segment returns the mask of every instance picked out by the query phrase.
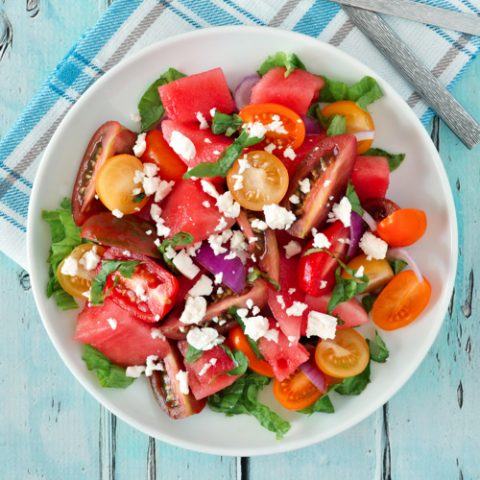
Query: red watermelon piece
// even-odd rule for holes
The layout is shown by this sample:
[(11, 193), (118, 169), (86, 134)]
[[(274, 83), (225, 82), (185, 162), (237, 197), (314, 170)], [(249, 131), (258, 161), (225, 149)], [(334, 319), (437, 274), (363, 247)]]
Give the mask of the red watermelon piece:
[(182, 160), (191, 168), (201, 163), (208, 162), (216, 162), (219, 158), (221, 154), (227, 147), (233, 143), (233, 140), (223, 135), (215, 135), (208, 129), (201, 130), (198, 125), (192, 123), (184, 124), (177, 121), (169, 120), (164, 120), (161, 125), (163, 134), (166, 141), (170, 142), (173, 131), (178, 131), (191, 140), (195, 146), (196, 154), (194, 158), (190, 160), (179, 155)]
[(225, 76), (221, 68), (215, 68), (208, 71), (184, 77), (159, 87), (159, 94), (166, 112), (168, 118), (181, 122), (198, 122), (196, 116), (199, 111), (207, 120), (211, 120), (210, 110), (214, 108), (223, 113), (232, 113), (236, 107), (228, 86)]
[[(162, 214), (166, 226), (171, 229), (170, 238), (180, 231), (190, 233), (194, 238), (195, 243), (206, 239), (212, 234), (217, 233), (215, 229), (222, 215), (217, 208), (215, 199), (203, 191), (202, 187), (199, 180), (182, 180), (177, 182), (173, 190), (168, 196), (164, 202)], [(227, 223), (227, 228), (231, 227), (234, 223), (234, 219), (224, 217)], [(210, 207), (203, 206), (204, 201), (209, 201)]]
[[(92, 346), (101, 352), (114, 363), (122, 366), (137, 365), (144, 365), (148, 355), (156, 355), (162, 359), (171, 351), (168, 342), (159, 338), (153, 339), (151, 335), (152, 326), (142, 321), (138, 320), (107, 297), (102, 306), (86, 306), (79, 315), (74, 336), (75, 340)], [(116, 320), (116, 329), (112, 328), (108, 321), (110, 319)]]
[[(232, 360), (220, 346), (216, 346), (210, 350), (204, 352), (201, 358), (192, 364), (185, 362), (185, 367), (188, 373), (188, 381), (190, 389), (197, 400), (207, 397), (229, 386), (237, 380), (239, 376), (230, 375), (222, 373), (232, 369), (236, 366)], [(177, 344), (181, 353), (185, 358), (188, 348), (188, 343), (182, 340)], [(202, 376), (200, 373), (205, 366), (213, 357), (217, 360), (215, 364), (210, 366)]]
[(352, 173), (351, 179), (355, 189), (359, 197), (360, 201), (364, 201), (370, 198), (384, 198), (388, 189), (390, 173), (388, 161), (385, 157), (377, 156), (358, 156), (355, 161)]
[(305, 115), (312, 101), (318, 97), (320, 90), (323, 86), (324, 82), (320, 77), (306, 71), (299, 69), (294, 70), (288, 77), (284, 77), (286, 69), (282, 67), (277, 67), (268, 71), (257, 84), (253, 87), (251, 97), (251, 103), (275, 103), (283, 105), (291, 109), (300, 114)]

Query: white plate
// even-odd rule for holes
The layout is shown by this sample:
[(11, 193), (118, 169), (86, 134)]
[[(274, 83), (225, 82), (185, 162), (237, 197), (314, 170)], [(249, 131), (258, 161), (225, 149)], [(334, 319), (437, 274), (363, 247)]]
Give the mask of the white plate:
[[(94, 84), (69, 112), (57, 130), (45, 152), (33, 188), (28, 221), (28, 255), (34, 296), (46, 329), (61, 357), (73, 374), (96, 399), (120, 418), (149, 435), (182, 447), (213, 454), (249, 456), (282, 452), (306, 446), (329, 438), (360, 422), (387, 401), (413, 373), (425, 356), (440, 329), (454, 283), (457, 255), (457, 231), (454, 205), (446, 174), (438, 154), (427, 133), (411, 110), (395, 91), (366, 66), (334, 47), (303, 35), (267, 28), (230, 26), (193, 32), (157, 43), (122, 62)], [(406, 162), (393, 174), (388, 196), (404, 207), (419, 207), (427, 212), (429, 223), (426, 236), (410, 250), (431, 282), (433, 290), (430, 305), (420, 319), (410, 326), (395, 332), (383, 334), (391, 354), (388, 364), (372, 364), (372, 382), (359, 397), (332, 396), (337, 412), (333, 415), (319, 414), (307, 417), (284, 410), (271, 400), (271, 405), (293, 424), (291, 430), (283, 441), (276, 441), (273, 434), (260, 427), (253, 417), (241, 416), (228, 418), (207, 409), (201, 414), (182, 421), (172, 421), (158, 408), (145, 380), (139, 380), (126, 390), (102, 389), (82, 362), (80, 346), (72, 341), (76, 312), (62, 313), (44, 296), (47, 277), (47, 258), (50, 241), (48, 227), (40, 218), (41, 210), (56, 208), (62, 197), (70, 195), (77, 169), (88, 141), (98, 126), (108, 120), (117, 120), (133, 129), (131, 114), (135, 112), (138, 99), (149, 84), (171, 65), (189, 75), (219, 66), (223, 68), (232, 89), (244, 75), (255, 71), (268, 55), (280, 50), (297, 53), (311, 71), (353, 83), (366, 74), (378, 79), (386, 97), (372, 105), (371, 109), (377, 128), (375, 145), (396, 152), (407, 152)]]

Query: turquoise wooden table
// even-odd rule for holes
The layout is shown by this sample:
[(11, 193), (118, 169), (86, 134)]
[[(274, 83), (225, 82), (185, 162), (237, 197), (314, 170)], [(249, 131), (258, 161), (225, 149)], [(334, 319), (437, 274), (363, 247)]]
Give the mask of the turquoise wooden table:
[[(430, 127), (432, 138), (439, 149), (449, 176), (456, 203), (459, 225), (459, 264), (455, 289), (444, 325), (429, 355), (412, 378), (388, 404), (357, 426), (329, 441), (288, 454), (248, 459), (203, 455), (176, 448), (147, 437), (112, 416), (87, 394), (66, 369), (50, 343), (36, 310), (31, 293), (28, 274), (0, 253), (0, 317), (2, 321), (0, 344), (0, 477), (5, 480), (36, 479), (196, 479), (292, 479), (425, 480), (480, 479), (480, 424), (478, 368), (480, 364), (480, 316), (475, 276), (480, 266), (479, 208), (480, 148), (470, 153), (442, 123), (435, 119)], [(62, 0), (3, 0), (3, 6), (12, 26), (13, 42), (0, 59), (0, 137), (5, 134), (28, 101), (70, 46), (98, 17), (108, 6), (109, 0), (66, 1)], [(480, 119), (480, 57), (472, 64), (453, 92)]]

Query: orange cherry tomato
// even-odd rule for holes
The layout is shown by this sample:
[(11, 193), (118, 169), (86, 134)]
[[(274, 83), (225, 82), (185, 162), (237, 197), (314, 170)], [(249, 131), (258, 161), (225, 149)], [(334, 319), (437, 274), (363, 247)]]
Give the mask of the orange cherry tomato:
[(273, 393), (278, 402), (285, 408), (291, 410), (300, 410), (306, 408), (311, 405), (322, 396), (324, 392), (320, 391), (301, 370), (298, 370), (285, 380), (281, 381), (275, 379), (273, 383)]
[(176, 181), (181, 180), (184, 174), (187, 170), (187, 166), (178, 156), (168, 144), (159, 130), (150, 130), (146, 136), (146, 142), (147, 146), (145, 151), (141, 158), (142, 162), (147, 163), (154, 163), (160, 168), (160, 175), (162, 179), (170, 181)]
[(423, 235), (427, 227), (427, 218), (424, 211), (417, 209), (399, 209), (389, 215), (377, 224), (377, 234), (392, 247), (402, 247), (410, 245), (419, 240)]
[(134, 183), (135, 170), (143, 171), (143, 163), (133, 155), (123, 154), (112, 157), (106, 161), (97, 174), (95, 185), (97, 194), (102, 203), (111, 211), (118, 210), (124, 214), (131, 214), (141, 209), (148, 201), (147, 197), (137, 202), (135, 200), (136, 195), (132, 192), (137, 188), (141, 188), (141, 185)]
[[(353, 101), (337, 101), (326, 106), (321, 111), (322, 115), (329, 117), (336, 115), (343, 115), (346, 119), (346, 123), (347, 133), (353, 133), (363, 131), (375, 130), (375, 126), (372, 118), (370, 114), (362, 109)], [(373, 139), (359, 141), (357, 144), (357, 153), (360, 154), (364, 153), (369, 149), (373, 142)]]
[[(264, 151), (259, 150), (249, 152), (235, 162), (227, 175), (227, 184), (230, 191), (235, 200), (243, 207), (249, 210), (261, 211), (265, 205), (280, 202), (288, 190), (289, 178), (288, 171), (282, 162), (274, 155)], [(241, 166), (244, 161), (248, 162), (249, 167), (245, 169)]]
[(372, 319), (374, 323), (384, 330), (394, 330), (410, 324), (418, 317), (428, 304), (431, 296), (431, 285), (425, 277), (421, 283), (413, 271), (407, 270), (399, 273), (393, 278), (381, 292), (373, 304), (372, 313)]
[[(101, 257), (105, 250), (102, 246), (87, 243), (85, 244), (81, 244), (74, 248), (70, 254), (60, 263), (57, 269), (57, 278), (62, 288), (68, 293), (74, 297), (86, 300), (87, 298), (84, 294), (89, 291), (92, 281), (96, 275), (96, 269), (87, 270), (83, 264), (82, 257), (88, 252), (92, 250), (99, 256)], [(73, 276), (61, 273), (67, 257), (73, 258), (77, 262), (78, 268), (77, 274)]]
[(362, 372), (367, 366), (370, 358), (368, 344), (362, 335), (353, 329), (346, 329), (342, 330), (337, 330), (336, 335), (334, 340), (321, 340), (317, 345), (315, 352), (315, 361), (319, 369), (327, 375), (338, 379), (352, 377)]
[(236, 327), (229, 331), (228, 340), (231, 346), (236, 349), (241, 351), (247, 358), (249, 362), (249, 368), (258, 374), (273, 378), (274, 376), (272, 368), (265, 360), (261, 360), (257, 358), (250, 345), (246, 336), (240, 327)]
[[(368, 284), (364, 292), (367, 293), (380, 288), (387, 284), (393, 277), (394, 273), (390, 265), (387, 260), (367, 260), (366, 255), (359, 255), (348, 262), (347, 266), (355, 272), (357, 272), (360, 267), (363, 267), (363, 272), (368, 278)], [(347, 279), (351, 278), (351, 275), (344, 271), (342, 277)]]
[(245, 107), (240, 110), (239, 115), (242, 119), (244, 123), (260, 122), (266, 126), (270, 126), (271, 130), (267, 131), (265, 136), (269, 143), (273, 143), (279, 148), (285, 148), (289, 146), (293, 149), (300, 147), (304, 141), (306, 132), (304, 122), (298, 114), (284, 106), (272, 103), (266, 103), (262, 104), (252, 104)]

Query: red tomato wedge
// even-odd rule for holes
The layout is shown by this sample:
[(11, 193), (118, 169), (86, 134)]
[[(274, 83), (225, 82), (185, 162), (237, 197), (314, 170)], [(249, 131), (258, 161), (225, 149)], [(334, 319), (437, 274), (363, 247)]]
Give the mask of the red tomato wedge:
[(114, 363), (122, 366), (143, 365), (148, 355), (155, 355), (161, 358), (165, 357), (170, 351), (168, 342), (159, 338), (152, 339), (150, 325), (136, 318), (129, 312), (118, 305), (110, 298), (106, 298), (103, 305), (96, 307), (85, 306), (78, 316), (74, 339), (82, 343), (88, 344), (99, 350)]
[(304, 159), (313, 149), (326, 135), (327, 134), (323, 133), (318, 134), (307, 134), (303, 143), (295, 152), (296, 155), (294, 159), (285, 158), (283, 155), (278, 156), (282, 161), (287, 169), (290, 177), (294, 177), (293, 176), (298, 166)]
[(351, 181), (361, 202), (371, 198), (377, 197), (384, 198), (389, 186), (390, 171), (388, 162), (385, 157), (359, 156), (356, 159), (352, 173)]

